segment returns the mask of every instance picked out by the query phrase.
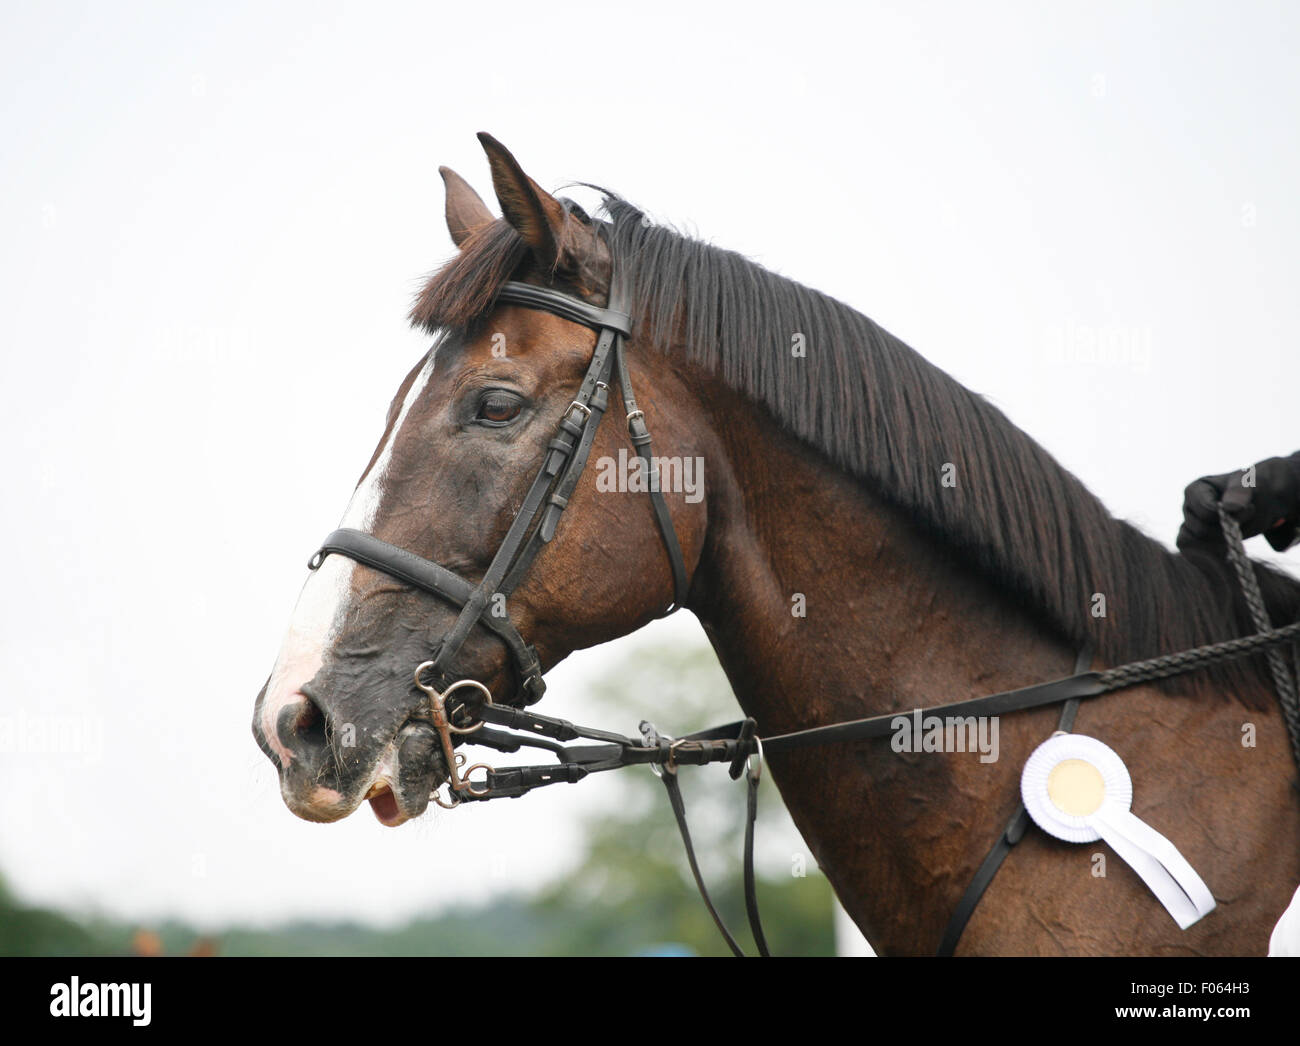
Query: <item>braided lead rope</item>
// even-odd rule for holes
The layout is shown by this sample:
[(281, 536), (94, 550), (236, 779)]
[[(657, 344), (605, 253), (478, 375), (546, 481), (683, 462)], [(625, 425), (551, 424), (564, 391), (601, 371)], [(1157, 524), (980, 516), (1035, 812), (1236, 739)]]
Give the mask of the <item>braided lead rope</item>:
[[(1227, 557), (1236, 573), (1255, 628), (1259, 633), (1272, 632), (1272, 626), (1253, 565), (1246, 554), (1240, 526), (1220, 503), (1218, 513), (1226, 544)], [(1267, 657), (1296, 759), (1300, 764), (1300, 705), (1294, 677), (1281, 650), (1271, 646), (1267, 651)]]
[(1296, 764), (1300, 768), (1300, 702), (1292, 673), (1279, 649), (1282, 645), (1300, 642), (1300, 621), (1278, 628), (1272, 628), (1251, 562), (1246, 554), (1239, 526), (1220, 506), (1219, 510), (1225, 538), (1228, 558), (1236, 572), (1257, 633), (1201, 647), (1123, 665), (1098, 673), (1101, 694), (1183, 674), (1213, 664), (1234, 660), (1262, 652), (1267, 655)]
[(1292, 624), (1260, 634), (1252, 634), (1189, 650), (1125, 664), (1097, 673), (1101, 688), (1089, 696), (1096, 696), (1145, 683), (1181, 675), (1212, 664), (1239, 659), (1284, 644), (1300, 641), (1300, 621)]

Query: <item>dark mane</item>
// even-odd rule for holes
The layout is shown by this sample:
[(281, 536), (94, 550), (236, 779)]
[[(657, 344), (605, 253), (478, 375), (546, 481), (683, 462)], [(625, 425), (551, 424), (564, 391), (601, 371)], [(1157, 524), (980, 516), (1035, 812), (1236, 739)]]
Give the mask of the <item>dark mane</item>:
[[(637, 341), (667, 353), (682, 353), (767, 410), (779, 424), (908, 514), (1077, 647), (1090, 638), (1103, 662), (1116, 664), (1204, 644), (1252, 630), (1228, 568), (1217, 557), (1176, 555), (1122, 520), (1115, 519), (1085, 486), (985, 399), (970, 391), (865, 316), (819, 292), (768, 271), (744, 257), (647, 222), (635, 207), (611, 195), (605, 200), (606, 233), (615, 264), (629, 282)], [(412, 322), (426, 328), (470, 329), (489, 312), (499, 286), (524, 264), (529, 252), (511, 226), (500, 220), (481, 229), (426, 285), (412, 309)], [(1212, 674), (1219, 685), (1247, 688), (1241, 698), (1257, 700), (1268, 676), (1262, 657), (1172, 683), (1177, 687), (1202, 686)], [(1292, 578), (1256, 564), (1275, 626), (1300, 618), (1300, 585)], [(1092, 616), (1094, 592), (1106, 596), (1106, 616)], [(955, 488), (940, 483), (945, 465), (954, 465)], [(801, 336), (806, 354), (798, 358), (790, 349)]]

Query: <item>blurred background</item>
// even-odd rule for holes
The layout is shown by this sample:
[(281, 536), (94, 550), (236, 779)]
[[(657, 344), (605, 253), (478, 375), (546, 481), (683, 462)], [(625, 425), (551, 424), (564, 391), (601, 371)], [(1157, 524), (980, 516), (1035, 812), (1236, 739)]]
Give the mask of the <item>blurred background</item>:
[[(623, 5), (229, 4), (51, 3), (0, 8), (0, 451), (5, 590), (0, 606), (0, 953), (720, 954), (693, 886), (660, 787), (646, 771), (425, 818), (393, 832), (363, 812), (334, 826), (309, 825), (290, 816), (249, 730), (253, 700), (271, 667), (312, 550), (337, 521), (381, 433), (389, 398), (427, 343), (404, 319), (420, 281), (450, 253), (437, 165), (451, 165), (491, 199), (475, 131), (493, 132), (548, 189), (579, 179), (613, 188), (659, 218), (848, 301), (1003, 409), (1124, 517), (1171, 546), (1187, 481), (1298, 448), (1300, 247), (1300, 9), (1283, 3), (989, 3)], [(575, 655), (552, 672), (545, 712), (630, 733), (644, 716), (672, 734), (735, 717), (736, 707), (697, 623), (684, 614), (614, 644)], [(769, 782), (759, 832), (762, 907), (774, 949), (787, 955), (861, 951)], [(714, 767), (684, 781), (707, 877), (737, 925), (743, 790)]]

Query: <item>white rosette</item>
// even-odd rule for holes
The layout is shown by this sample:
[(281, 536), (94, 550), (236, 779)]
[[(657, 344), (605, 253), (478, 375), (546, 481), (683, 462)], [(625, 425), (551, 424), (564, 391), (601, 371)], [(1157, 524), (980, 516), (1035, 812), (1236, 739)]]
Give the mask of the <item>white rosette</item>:
[(1084, 735), (1061, 733), (1052, 736), (1035, 750), (1024, 767), (1021, 780), (1022, 798), (1027, 811), (1038, 826), (1055, 837), (1074, 844), (1103, 840), (1143, 879), (1182, 929), (1187, 929), (1215, 907), (1215, 900), (1200, 877), (1169, 840), (1131, 813), (1132, 780), (1120, 756), (1101, 741)]

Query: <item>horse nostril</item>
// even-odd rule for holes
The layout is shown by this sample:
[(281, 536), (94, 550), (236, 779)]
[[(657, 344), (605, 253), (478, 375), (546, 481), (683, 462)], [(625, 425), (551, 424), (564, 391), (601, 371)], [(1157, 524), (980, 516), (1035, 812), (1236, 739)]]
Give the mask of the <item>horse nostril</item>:
[(315, 701), (304, 695), (304, 699), (300, 704), (298, 712), (291, 725), (292, 733), (297, 740), (311, 747), (318, 747), (324, 745), (326, 738), (325, 726), (326, 717)]

